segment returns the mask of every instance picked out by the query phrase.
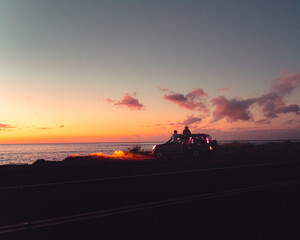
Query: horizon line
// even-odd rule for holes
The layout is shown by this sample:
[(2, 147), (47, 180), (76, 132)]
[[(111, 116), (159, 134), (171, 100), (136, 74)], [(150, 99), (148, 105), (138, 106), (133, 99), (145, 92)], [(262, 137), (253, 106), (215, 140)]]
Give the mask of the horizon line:
[[(152, 143), (159, 142), (157, 143), (165, 142), (165, 140), (161, 141), (163, 140), (158, 141), (152, 140), (154, 141), (110, 141), (104, 142), (106, 141), (100, 142), (58, 142), (38, 143), (0, 143), (0, 145), (37, 145), (56, 144), (88, 144), (107, 143)], [(230, 140), (228, 139), (222, 140), (224, 139), (219, 140), (215, 139), (213, 139), (218, 141), (216, 142), (238, 142), (253, 141), (270, 142), (289, 141), (300, 142), (300, 138), (295, 138), (297, 139), (234, 139)]]

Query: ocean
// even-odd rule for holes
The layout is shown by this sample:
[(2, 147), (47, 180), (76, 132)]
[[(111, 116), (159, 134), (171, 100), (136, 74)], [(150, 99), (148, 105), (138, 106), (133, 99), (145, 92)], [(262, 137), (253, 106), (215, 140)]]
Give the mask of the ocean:
[[(76, 155), (84, 156), (93, 153), (97, 153), (102, 152), (103, 154), (107, 154), (111, 155), (117, 150), (125, 151), (137, 145), (141, 145), (141, 149), (147, 151), (151, 151), (154, 145), (164, 143), (162, 142), (117, 142), (119, 143), (114, 142), (110, 143), (74, 143), (32, 144), (0, 144), (0, 165), (15, 164), (31, 164), (39, 159), (44, 159), (48, 161), (61, 161), (68, 157), (68, 156), (78, 154)], [(248, 141), (244, 140), (240, 141), (241, 142), (260, 143), (284, 141), (282, 140), (250, 140)], [(218, 141), (218, 143), (228, 143), (234, 141)]]
[(151, 151), (153, 146), (162, 142), (145, 142), (141, 143), (135, 142), (120, 142), (118, 143), (115, 142), (111, 143), (74, 143), (32, 144), (0, 144), (0, 165), (15, 164), (31, 164), (39, 159), (44, 159), (50, 161), (61, 161), (68, 157), (68, 156), (76, 154), (82, 156), (87, 155), (93, 153), (97, 153), (102, 152), (103, 154), (107, 154), (111, 155), (117, 150), (125, 151), (137, 145), (141, 145), (141, 149), (147, 151)]

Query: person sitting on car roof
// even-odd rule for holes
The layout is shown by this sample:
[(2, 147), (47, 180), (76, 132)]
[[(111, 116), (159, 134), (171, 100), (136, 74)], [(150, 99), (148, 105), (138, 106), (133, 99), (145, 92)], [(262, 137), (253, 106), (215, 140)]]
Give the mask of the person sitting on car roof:
[(191, 131), (189, 130), (188, 126), (185, 126), (185, 129), (183, 131), (183, 137), (184, 141), (188, 141), (191, 135)]
[(190, 136), (191, 136), (191, 132), (188, 127), (189, 126), (185, 126), (185, 129), (183, 131), (182, 140), (181, 149), (181, 153), (183, 153), (186, 149), (189, 142)]
[(177, 134), (177, 130), (174, 130), (174, 132), (169, 141), (169, 142), (174, 143), (178, 143), (178, 139), (179, 135)]

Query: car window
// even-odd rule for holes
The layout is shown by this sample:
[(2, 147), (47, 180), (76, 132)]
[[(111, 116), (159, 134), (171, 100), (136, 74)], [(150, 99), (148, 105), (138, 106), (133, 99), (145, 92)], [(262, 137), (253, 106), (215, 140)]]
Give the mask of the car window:
[(196, 138), (196, 140), (200, 142), (200, 141), (204, 141), (205, 140), (204, 136), (200, 135), (197, 135)]

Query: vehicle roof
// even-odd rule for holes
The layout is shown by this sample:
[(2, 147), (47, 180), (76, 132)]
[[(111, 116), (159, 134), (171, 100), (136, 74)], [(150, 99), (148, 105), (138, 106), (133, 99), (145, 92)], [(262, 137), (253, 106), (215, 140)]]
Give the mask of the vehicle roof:
[(193, 136), (199, 135), (206, 136), (210, 134), (198, 133), (196, 134), (190, 134)]

